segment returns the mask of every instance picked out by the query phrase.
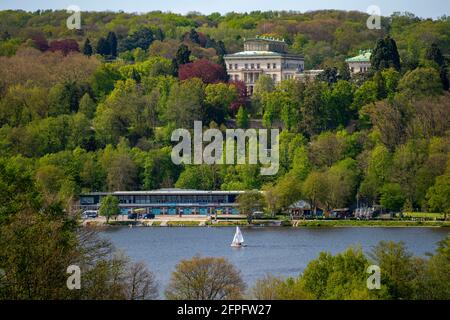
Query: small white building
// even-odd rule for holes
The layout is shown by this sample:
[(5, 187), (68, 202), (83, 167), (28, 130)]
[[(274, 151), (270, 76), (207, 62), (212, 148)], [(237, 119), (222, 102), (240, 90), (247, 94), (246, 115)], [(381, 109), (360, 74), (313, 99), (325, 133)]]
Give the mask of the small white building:
[(353, 75), (367, 72), (370, 68), (371, 66), (370, 59), (372, 52), (371, 50), (360, 50), (359, 55), (346, 59), (347, 64), (348, 63), (351, 74)]
[(244, 41), (244, 51), (226, 55), (224, 57), (228, 74), (231, 81), (242, 81), (246, 84), (248, 93), (251, 95), (255, 84), (261, 75), (267, 75), (271, 77), (276, 84), (283, 80), (299, 78), (304, 71), (304, 59), (302, 55), (291, 54), (287, 53), (287, 46), (285, 40), (265, 37), (257, 37), (252, 39), (248, 39)]

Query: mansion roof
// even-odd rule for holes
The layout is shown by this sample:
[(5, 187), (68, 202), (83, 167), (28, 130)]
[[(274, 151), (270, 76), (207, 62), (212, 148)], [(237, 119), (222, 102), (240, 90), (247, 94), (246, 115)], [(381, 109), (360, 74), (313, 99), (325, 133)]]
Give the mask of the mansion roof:
[(360, 50), (359, 55), (346, 59), (346, 62), (370, 62), (370, 59), (372, 52), (371, 50)]
[(287, 53), (287, 45), (284, 40), (272, 37), (257, 36), (254, 38), (244, 39), (244, 50), (240, 52), (225, 55), (225, 58), (236, 58), (240, 59), (251, 58), (257, 58), (278, 57), (296, 59), (303, 59), (303, 56), (299, 55), (291, 54)]
[(229, 54), (225, 55), (224, 58), (261, 58), (276, 57), (280, 57), (298, 59), (303, 59), (302, 55), (283, 53), (268, 51), (242, 51), (237, 53)]

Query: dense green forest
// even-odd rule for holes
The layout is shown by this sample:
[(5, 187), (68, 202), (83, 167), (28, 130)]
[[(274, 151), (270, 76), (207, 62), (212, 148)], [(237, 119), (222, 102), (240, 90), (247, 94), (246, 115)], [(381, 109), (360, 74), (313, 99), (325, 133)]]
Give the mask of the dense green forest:
[[(235, 190), (266, 189), (267, 210), (271, 212), (283, 212), (292, 203), (302, 198), (324, 209), (344, 207), (359, 201), (368, 205), (379, 204), (391, 211), (414, 210), (450, 212), (450, 96), (448, 92), (450, 41), (450, 18), (422, 19), (408, 13), (399, 13), (383, 18), (381, 30), (369, 30), (366, 26), (367, 15), (359, 12), (330, 11), (229, 13), (225, 15), (192, 13), (185, 15), (157, 12), (142, 14), (103, 12), (81, 12), (82, 30), (69, 30), (66, 26), (67, 13), (63, 11), (0, 11), (0, 170), (5, 178), (12, 172), (26, 173), (33, 179), (46, 207), (58, 203), (69, 209), (80, 192), (111, 190), (147, 190), (165, 187)], [(257, 165), (207, 165), (177, 166), (172, 163), (170, 135), (176, 127), (192, 128), (194, 120), (202, 120), (204, 125), (224, 130), (231, 119), (240, 127), (247, 127), (250, 119), (261, 119), (266, 128), (281, 122), (283, 127), (280, 139), (280, 170), (276, 176), (261, 176)], [(267, 76), (259, 79), (253, 96), (247, 97), (243, 83), (227, 81), (222, 55), (242, 50), (243, 40), (256, 35), (267, 35), (285, 39), (290, 52), (304, 55), (307, 69), (325, 69), (315, 81), (287, 80), (276, 86)], [(373, 49), (371, 70), (366, 75), (351, 78), (345, 60), (362, 49)], [(2, 188), (2, 196), (9, 197), (14, 188)]]

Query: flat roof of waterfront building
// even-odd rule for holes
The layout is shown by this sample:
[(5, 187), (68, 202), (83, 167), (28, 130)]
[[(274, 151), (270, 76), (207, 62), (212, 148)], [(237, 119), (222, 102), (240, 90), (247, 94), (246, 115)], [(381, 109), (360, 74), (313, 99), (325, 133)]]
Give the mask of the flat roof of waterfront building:
[(109, 194), (116, 195), (235, 195), (240, 194), (246, 191), (238, 191), (210, 190), (203, 190), (185, 189), (181, 189), (171, 188), (169, 189), (162, 189), (143, 191), (125, 191), (103, 192), (96, 192), (82, 193), (81, 196), (98, 195), (111, 195)]

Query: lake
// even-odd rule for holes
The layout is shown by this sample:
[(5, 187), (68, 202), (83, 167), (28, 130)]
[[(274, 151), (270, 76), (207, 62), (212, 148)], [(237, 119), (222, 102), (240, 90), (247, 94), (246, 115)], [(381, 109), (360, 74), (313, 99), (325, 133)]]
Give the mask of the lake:
[(115, 246), (123, 251), (135, 261), (143, 261), (155, 274), (162, 293), (170, 278), (170, 274), (179, 260), (192, 258), (196, 253), (205, 256), (226, 257), (240, 270), (245, 281), (250, 286), (259, 278), (268, 273), (279, 276), (296, 276), (301, 273), (310, 261), (316, 258), (321, 251), (328, 251), (334, 254), (340, 252), (353, 245), (360, 245), (365, 252), (369, 252), (373, 246), (382, 240), (403, 241), (411, 252), (419, 256), (423, 256), (428, 252), (434, 252), (437, 242), (444, 238), (448, 234), (449, 230), (445, 228), (368, 228), (309, 228), (253, 227), (241, 228), (243, 235), (248, 246), (243, 248), (231, 248), (230, 245), (235, 231), (234, 227), (139, 227), (132, 228), (123, 227), (113, 227), (100, 234), (112, 240)]

